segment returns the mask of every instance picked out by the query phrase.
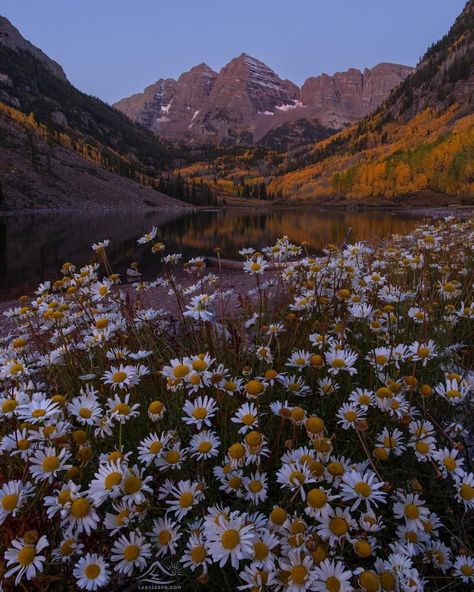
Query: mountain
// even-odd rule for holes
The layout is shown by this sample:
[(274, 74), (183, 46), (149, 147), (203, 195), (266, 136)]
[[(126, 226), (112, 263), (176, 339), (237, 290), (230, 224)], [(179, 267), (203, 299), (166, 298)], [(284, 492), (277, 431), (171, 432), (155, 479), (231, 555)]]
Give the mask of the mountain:
[(378, 107), (391, 91), (412, 71), (411, 67), (384, 63), (363, 71), (353, 69), (330, 76), (325, 74), (307, 79), (301, 89), (289, 80), (283, 80), (264, 63), (242, 52), (217, 73), (204, 63), (181, 75), (177, 81), (160, 79), (140, 93), (119, 101), (113, 105), (135, 121), (157, 133), (161, 138), (194, 146), (205, 145), (223, 146), (261, 144), (270, 148), (282, 149), (292, 145), (310, 142), (327, 136), (366, 116)]
[[(307, 133), (308, 119), (298, 119), (272, 131), (272, 141), (282, 148), (289, 148), (287, 141), (289, 134), (319, 135), (322, 139), (313, 145), (298, 147), (279, 153), (262, 151), (260, 147), (247, 149), (236, 158), (229, 154), (218, 154), (213, 161), (196, 162), (180, 171), (188, 179), (203, 179), (223, 194), (243, 197), (274, 196), (287, 199), (318, 199), (321, 203), (346, 205), (369, 198), (375, 203), (398, 203), (403, 196), (417, 196), (429, 204), (437, 193), (441, 201), (449, 203), (449, 196), (461, 196), (464, 203), (471, 203), (474, 195), (474, 0), (470, 0), (446, 36), (429, 48), (413, 72), (382, 101), (391, 83), (387, 73), (393, 72), (395, 77), (403, 75), (384, 63), (362, 74), (353, 71), (332, 77), (321, 76), (307, 81), (301, 90), (300, 99), (318, 114), (320, 123)], [(358, 117), (373, 108), (380, 103), (373, 113), (330, 137), (324, 138), (324, 124), (338, 126), (350, 112)], [(324, 113), (331, 113), (332, 119), (324, 119)]]
[(140, 206), (176, 206), (181, 204), (154, 189), (165, 186), (159, 178), (173, 170), (178, 154), (175, 149), (159, 140), (155, 135), (105, 103), (78, 90), (68, 81), (61, 66), (25, 39), (7, 19), (0, 17), (0, 207), (52, 207), (57, 205)]

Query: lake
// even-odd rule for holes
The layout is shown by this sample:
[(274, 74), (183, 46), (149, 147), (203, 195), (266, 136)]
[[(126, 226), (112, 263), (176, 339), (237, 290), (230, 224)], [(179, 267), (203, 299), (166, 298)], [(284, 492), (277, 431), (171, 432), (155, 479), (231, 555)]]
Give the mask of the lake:
[(277, 238), (286, 235), (294, 242), (308, 241), (312, 250), (317, 250), (329, 243), (339, 244), (351, 227), (350, 240), (370, 240), (408, 231), (416, 225), (417, 219), (399, 212), (379, 211), (322, 211), (306, 208), (281, 208), (263, 209), (228, 208), (216, 210), (204, 210), (188, 212), (149, 210), (80, 213), (76, 212), (39, 214), (26, 214), (0, 217), (0, 300), (7, 300), (32, 291), (42, 281), (56, 278), (63, 262), (70, 261), (78, 266), (94, 261), (91, 243), (107, 238), (112, 240), (107, 254), (115, 272), (124, 273), (131, 261), (137, 261), (145, 279), (153, 278), (160, 269), (160, 255), (151, 255), (149, 245), (142, 246), (136, 245), (136, 239), (153, 226), (159, 227), (158, 238), (167, 245), (166, 253), (181, 252), (185, 258), (197, 255), (213, 254), (214, 247), (222, 247), (222, 257), (234, 258), (242, 246), (262, 247), (274, 243)]

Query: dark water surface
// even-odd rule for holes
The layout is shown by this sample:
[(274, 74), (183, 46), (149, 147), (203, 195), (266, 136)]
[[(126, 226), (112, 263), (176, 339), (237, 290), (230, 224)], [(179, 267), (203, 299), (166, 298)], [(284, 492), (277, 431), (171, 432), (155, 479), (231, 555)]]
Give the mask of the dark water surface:
[(408, 231), (415, 226), (418, 219), (387, 211), (320, 211), (303, 208), (257, 209), (230, 208), (211, 211), (182, 212), (152, 210), (80, 213), (76, 212), (40, 214), (28, 214), (0, 217), (0, 300), (7, 300), (32, 291), (40, 281), (57, 278), (62, 263), (69, 260), (78, 266), (94, 261), (91, 243), (107, 238), (112, 240), (107, 254), (115, 272), (124, 273), (130, 262), (137, 261), (145, 279), (153, 278), (160, 268), (160, 256), (150, 254), (150, 245), (138, 246), (135, 240), (153, 226), (159, 227), (158, 238), (167, 245), (166, 253), (181, 252), (185, 258), (197, 255), (213, 254), (214, 247), (222, 247), (222, 257), (234, 258), (242, 246), (262, 247), (272, 244), (278, 237), (286, 235), (294, 242), (309, 241), (311, 249), (316, 250), (330, 243), (340, 243), (351, 226), (350, 240), (370, 240)]

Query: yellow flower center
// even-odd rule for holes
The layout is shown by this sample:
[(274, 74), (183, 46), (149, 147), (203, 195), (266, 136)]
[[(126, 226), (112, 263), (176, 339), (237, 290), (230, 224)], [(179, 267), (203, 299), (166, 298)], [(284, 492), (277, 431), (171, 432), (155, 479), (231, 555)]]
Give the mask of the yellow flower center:
[(185, 377), (190, 371), (189, 367), (183, 364), (179, 364), (173, 368), (173, 374), (175, 378), (181, 379)]
[(172, 536), (171, 532), (167, 530), (162, 530), (158, 535), (158, 539), (160, 544), (163, 545), (167, 545), (170, 541), (172, 537)]
[(86, 568), (84, 572), (87, 578), (91, 580), (92, 580), (96, 579), (99, 575), (101, 571), (100, 566), (94, 563), (93, 564), (89, 564)]
[(336, 358), (332, 361), (331, 366), (334, 368), (340, 369), (344, 367), (345, 367), (346, 363), (345, 362), (342, 358)]
[(248, 489), (249, 487), (250, 492), (254, 493), (258, 493), (259, 492), (263, 489), (263, 485), (261, 481), (257, 480), (252, 480), (249, 484)]
[(58, 493), (58, 502), (60, 505), (64, 505), (69, 502), (71, 501), (71, 494), (70, 490), (63, 490)]
[(222, 545), (225, 549), (230, 550), (234, 549), (240, 542), (240, 535), (238, 531), (234, 529), (229, 529), (223, 532), (221, 537), (221, 541)]
[(359, 582), (362, 588), (368, 592), (378, 592), (379, 588), (379, 580), (376, 574), (369, 571), (365, 571), (360, 574), (359, 578)]
[(326, 587), (328, 591), (329, 592), (339, 592), (340, 588), (340, 581), (334, 576), (330, 576), (326, 581)]
[(464, 564), (460, 569), (460, 570), (463, 575), (468, 577), (473, 575), (474, 574), (474, 570), (473, 569), (470, 565)]
[(126, 546), (123, 552), (124, 558), (128, 561), (132, 561), (136, 560), (139, 555), (140, 550), (139, 546), (133, 544), (129, 544), (131, 545)]
[(89, 419), (91, 417), (92, 413), (92, 412), (90, 409), (86, 408), (81, 408), (79, 411), (80, 418), (81, 417), (85, 419)]
[(87, 499), (83, 498), (77, 498), (72, 502), (70, 511), (72, 515), (76, 518), (83, 518), (89, 514), (90, 508), (90, 503)]
[(247, 383), (245, 387), (247, 392), (249, 396), (254, 397), (256, 397), (262, 394), (264, 390), (264, 385), (258, 380), (252, 380)]
[(107, 475), (104, 481), (104, 487), (108, 490), (112, 489), (112, 487), (113, 487), (120, 484), (122, 480), (122, 476), (120, 472), (116, 471), (113, 471)]
[(170, 464), (176, 464), (180, 459), (180, 455), (179, 451), (173, 450), (167, 452), (165, 457), (166, 461)]
[(297, 565), (292, 567), (291, 572), (291, 579), (292, 579), (294, 583), (301, 585), (305, 582), (308, 572), (306, 568), (302, 565)]
[(310, 507), (318, 509), (321, 508), (326, 504), (327, 500), (327, 494), (323, 490), (316, 488), (309, 490), (307, 497), (307, 502)]
[(128, 404), (124, 403), (119, 403), (115, 406), (114, 410), (117, 414), (126, 416), (130, 414), (131, 410), (130, 406)]
[(471, 501), (474, 497), (474, 487), (466, 483), (465, 483), (461, 485), (459, 493), (462, 498), (467, 501)]
[(197, 407), (193, 410), (192, 414), (195, 419), (201, 420), (207, 417), (207, 409), (204, 407)]
[(42, 467), (45, 472), (52, 472), (58, 469), (60, 465), (59, 457), (55, 456), (46, 456), (42, 462)]
[(202, 546), (198, 546), (193, 548), (191, 552), (191, 556), (192, 560), (196, 563), (200, 563), (204, 561), (207, 557), (207, 553), (206, 549)]
[(240, 443), (235, 443), (229, 448), (228, 452), (230, 457), (234, 459), (238, 459), (242, 458), (245, 454), (245, 447)]
[(192, 506), (193, 502), (193, 494), (189, 492), (184, 492), (186, 493), (181, 494), (179, 500), (179, 505), (183, 508), (189, 507)]
[(418, 518), (420, 513), (418, 507), (414, 504), (407, 504), (405, 507), (405, 515), (408, 519), (412, 520), (416, 520)]
[(305, 482), (305, 477), (303, 473), (301, 471), (295, 470), (290, 473), (289, 479), (289, 483), (293, 485), (300, 485)]
[(15, 509), (17, 505), (18, 497), (16, 494), (6, 494), (2, 499), (2, 505), (3, 509), (7, 512), (11, 512)]
[(31, 564), (34, 560), (36, 556), (36, 552), (35, 547), (31, 546), (26, 546), (18, 552), (17, 559), (18, 563), (22, 566), (26, 566)]
[(210, 442), (204, 441), (206, 442), (201, 442), (198, 447), (198, 451), (201, 453), (207, 453), (212, 449), (212, 445)]
[(149, 452), (152, 454), (156, 454), (160, 452), (163, 446), (161, 442), (159, 441), (155, 441), (151, 443), (149, 447)]
[(419, 357), (421, 358), (425, 358), (429, 356), (430, 352), (429, 348), (425, 347), (419, 347), (417, 352)]
[(160, 401), (154, 401), (150, 404), (148, 409), (151, 414), (158, 415), (162, 412), (163, 408), (163, 403)]
[(73, 546), (75, 541), (72, 539), (68, 539), (63, 542), (60, 547), (60, 551), (62, 555), (67, 556), (72, 554), (73, 550)]
[(131, 475), (125, 479), (123, 486), (124, 492), (127, 494), (133, 494), (138, 492), (141, 488), (142, 482), (140, 478), (134, 475)]
[(6, 414), (11, 412), (15, 409), (18, 404), (16, 400), (14, 399), (7, 399), (2, 402), (2, 412)]
[(345, 535), (348, 531), (348, 523), (344, 518), (340, 517), (336, 517), (331, 519), (329, 524), (329, 528), (331, 532), (335, 535), (339, 537)]
[(363, 482), (359, 482), (354, 486), (354, 490), (359, 494), (366, 498), (370, 496), (372, 492), (371, 488), (367, 483), (362, 481)]
[(350, 410), (345, 413), (345, 419), (350, 422), (354, 422), (357, 418), (357, 413), (354, 411)]
[(118, 372), (114, 372), (112, 376), (112, 381), (115, 383), (120, 383), (126, 380), (127, 376), (126, 372), (122, 371), (116, 371)]
[(44, 409), (35, 409), (32, 413), (32, 417), (37, 418), (45, 416), (46, 412)]
[(257, 541), (254, 545), (254, 547), (255, 559), (260, 561), (265, 559), (268, 555), (269, 551), (267, 545), (260, 541)]
[(242, 482), (242, 479), (238, 476), (233, 476), (229, 479), (228, 483), (230, 488), (233, 489), (237, 489), (241, 486)]

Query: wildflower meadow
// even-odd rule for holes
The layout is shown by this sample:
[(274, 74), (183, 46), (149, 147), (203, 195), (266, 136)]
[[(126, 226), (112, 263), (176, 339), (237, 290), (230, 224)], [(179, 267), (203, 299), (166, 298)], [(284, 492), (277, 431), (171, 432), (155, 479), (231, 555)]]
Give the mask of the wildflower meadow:
[[(70, 262), (63, 265), (59, 279), (41, 284), (32, 298), (22, 297), (18, 306), (7, 311), (8, 328), (0, 338), (0, 572), (3, 590), (132, 590), (146, 584), (189, 590), (304, 592), (468, 591), (474, 589), (474, 476), (472, 468), (474, 368), (474, 221), (449, 219), (419, 225), (410, 235), (396, 235), (375, 244), (357, 243), (330, 246), (317, 254), (284, 238), (263, 250), (243, 249), (240, 275), (251, 287), (233, 291), (221, 288), (219, 274), (210, 272), (203, 257), (183, 263), (180, 253), (168, 253), (155, 228), (138, 240), (142, 249), (151, 249), (164, 270), (155, 281), (137, 281), (125, 288), (107, 260), (108, 240), (93, 245), (94, 263), (78, 269)], [(147, 305), (147, 295), (160, 288), (165, 295), (161, 307)]]

